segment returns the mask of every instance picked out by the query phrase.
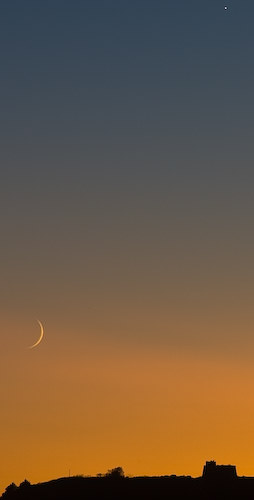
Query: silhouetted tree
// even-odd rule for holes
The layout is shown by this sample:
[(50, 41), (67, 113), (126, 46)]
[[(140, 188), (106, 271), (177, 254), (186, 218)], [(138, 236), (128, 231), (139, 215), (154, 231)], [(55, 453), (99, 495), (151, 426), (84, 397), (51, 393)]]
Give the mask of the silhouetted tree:
[(117, 467), (112, 469), (111, 469), (107, 471), (106, 477), (116, 478), (124, 478), (124, 472), (122, 468), (123, 467)]
[(31, 485), (31, 483), (27, 480), (25, 479), (22, 483), (21, 481), (19, 488), (22, 490), (28, 489)]
[(7, 497), (12, 496), (14, 492), (18, 489), (17, 485), (13, 482), (11, 484), (6, 487), (5, 491), (2, 496), (3, 498)]

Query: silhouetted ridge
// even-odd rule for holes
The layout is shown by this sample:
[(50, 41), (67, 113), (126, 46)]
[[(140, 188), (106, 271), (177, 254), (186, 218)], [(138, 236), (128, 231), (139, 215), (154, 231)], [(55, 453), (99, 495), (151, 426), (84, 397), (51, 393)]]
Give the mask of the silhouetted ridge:
[(43, 483), (32, 485), (26, 480), (21, 483), (19, 487), (12, 483), (7, 487), (1, 498), (5, 500), (125, 500), (172, 500), (236, 500), (254, 499), (254, 478), (238, 477), (236, 471), (236, 467), (232, 465), (218, 465), (213, 460), (205, 464), (202, 477), (194, 478), (186, 476), (135, 477), (131, 478), (124, 476), (123, 468), (119, 467), (112, 469), (105, 474), (100, 474), (95, 477), (89, 477), (77, 476), (57, 479)]

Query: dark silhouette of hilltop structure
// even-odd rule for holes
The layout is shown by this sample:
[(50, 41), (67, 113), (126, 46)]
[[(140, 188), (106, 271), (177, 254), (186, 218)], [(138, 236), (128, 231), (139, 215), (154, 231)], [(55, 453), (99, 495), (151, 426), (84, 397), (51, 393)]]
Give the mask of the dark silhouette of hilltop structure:
[(217, 465), (215, 461), (207, 461), (203, 469), (203, 478), (211, 480), (232, 480), (236, 478), (237, 477), (236, 466), (232, 465)]
[(202, 476), (197, 478), (186, 476), (134, 477), (126, 477), (121, 467), (114, 468), (103, 475), (101, 474), (95, 477), (86, 477), (80, 476), (61, 478), (43, 483), (31, 484), (26, 479), (18, 487), (13, 483), (8, 486), (2, 496), (1, 500), (142, 500), (176, 500), (249, 500), (254, 499), (254, 478), (242, 477), (237, 476), (236, 467), (232, 465), (217, 465), (215, 461), (205, 463)]

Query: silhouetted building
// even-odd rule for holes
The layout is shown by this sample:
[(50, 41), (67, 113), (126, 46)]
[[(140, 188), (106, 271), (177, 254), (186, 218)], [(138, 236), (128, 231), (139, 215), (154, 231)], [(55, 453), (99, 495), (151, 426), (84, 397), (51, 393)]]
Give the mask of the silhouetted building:
[(214, 480), (231, 480), (237, 477), (236, 466), (232, 465), (217, 465), (215, 461), (207, 461), (203, 469), (203, 478)]

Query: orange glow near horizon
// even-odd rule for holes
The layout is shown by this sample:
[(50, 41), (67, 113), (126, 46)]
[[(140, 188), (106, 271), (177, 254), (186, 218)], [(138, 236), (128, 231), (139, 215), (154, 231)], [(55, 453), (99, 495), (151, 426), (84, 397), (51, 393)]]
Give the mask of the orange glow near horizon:
[[(254, 2), (233, 2), (225, 15), (223, 2), (145, 0), (23, 1), (0, 1), (1, 66), (0, 229), (0, 405), (1, 451), (0, 492), (13, 482), (19, 485), (25, 478), (32, 483), (76, 474), (95, 475), (121, 465), (126, 475), (201, 475), (206, 460), (236, 465), (238, 475), (254, 476), (254, 360), (254, 264), (254, 139), (253, 59), (254, 45)], [(45, 333), (38, 346), (39, 328), (37, 319), (42, 323)]]
[(12, 350), (12, 360), (8, 357), (2, 367), (9, 381), (1, 390), (2, 409), (1, 414), (3, 433), (1, 445), (4, 462), (2, 467), (1, 484), (2, 491), (12, 480), (18, 484), (25, 478), (33, 483), (71, 474), (96, 475), (120, 464), (127, 475), (138, 475), (189, 474), (193, 476), (200, 476), (205, 460), (214, 459), (219, 463), (235, 463), (239, 475), (253, 475), (252, 438), (254, 403), (251, 397), (253, 373), (252, 364), (214, 354), (204, 358), (200, 353), (189, 350), (166, 349), (146, 347), (142, 349), (121, 342), (113, 344), (109, 342), (98, 345), (92, 341), (82, 342), (78, 345), (66, 343), (67, 332), (62, 336), (64, 340), (52, 341), (48, 327), (40, 347), (32, 351), (21, 346), (21, 336), (17, 345), (7, 346), (6, 350)]

